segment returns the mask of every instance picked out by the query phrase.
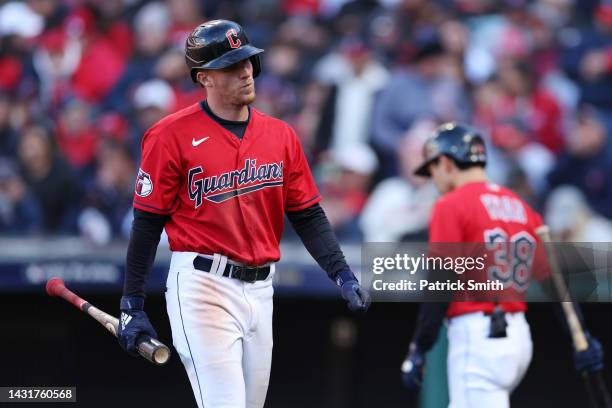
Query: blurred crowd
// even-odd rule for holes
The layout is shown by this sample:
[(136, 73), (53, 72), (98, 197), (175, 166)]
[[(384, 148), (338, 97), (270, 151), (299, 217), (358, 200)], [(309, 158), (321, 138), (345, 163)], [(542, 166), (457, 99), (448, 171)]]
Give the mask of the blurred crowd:
[(203, 20), (225, 18), (241, 22), (255, 46), (264, 48), (262, 73), (257, 80), (257, 109), (291, 123), (301, 139), (325, 201), (321, 202), (341, 241), (395, 241), (425, 239), (429, 213), (437, 193), (429, 182), (411, 174), (421, 159), (422, 143), (439, 123), (453, 120), (471, 124), (481, 130), (489, 146), (489, 177), (512, 188), (543, 214), (558, 239), (573, 241), (612, 241), (612, 53), (612, 2), (592, 0), (120, 0), (27, 0), (0, 2), (0, 235), (79, 235), (99, 245), (128, 236), (132, 218), (131, 203), (143, 131), (164, 116), (205, 98), (204, 90), (191, 83), (184, 61), (184, 39)]

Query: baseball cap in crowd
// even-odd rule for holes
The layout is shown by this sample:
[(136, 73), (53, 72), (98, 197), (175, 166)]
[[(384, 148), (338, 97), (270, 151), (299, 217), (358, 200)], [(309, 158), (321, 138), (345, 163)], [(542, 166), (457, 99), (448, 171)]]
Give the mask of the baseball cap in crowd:
[(167, 82), (159, 79), (156, 79), (147, 81), (139, 85), (134, 92), (133, 103), (136, 109), (140, 110), (150, 108), (157, 108), (164, 111), (169, 111), (175, 103), (175, 96), (173, 90)]
[(589, 213), (590, 210), (584, 195), (580, 190), (573, 186), (564, 185), (557, 188), (551, 192), (546, 203), (545, 214), (545, 219), (550, 228), (553, 233), (558, 234), (572, 229), (576, 227), (584, 213)]
[(335, 148), (331, 153), (331, 157), (334, 162), (344, 169), (363, 175), (370, 175), (374, 173), (378, 167), (379, 164), (378, 159), (374, 151), (368, 145), (361, 143), (356, 143), (351, 145)]
[(17, 35), (26, 38), (31, 38), (40, 34), (44, 27), (44, 21), (42, 17), (34, 12), (30, 8), (26, 3), (14, 1), (7, 3), (0, 7), (0, 36)]

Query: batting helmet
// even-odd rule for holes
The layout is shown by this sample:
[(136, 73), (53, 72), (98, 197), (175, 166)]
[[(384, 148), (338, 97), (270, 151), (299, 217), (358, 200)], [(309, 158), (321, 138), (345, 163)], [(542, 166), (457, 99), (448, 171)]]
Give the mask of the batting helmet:
[(242, 27), (233, 21), (225, 20), (211, 20), (200, 25), (193, 30), (186, 40), (185, 54), (187, 66), (190, 70), (190, 74), (193, 81), (197, 83), (196, 76), (197, 71), (201, 69), (222, 69), (249, 58), (253, 66), (253, 77), (257, 77), (261, 71), (261, 63), (258, 55), (265, 51), (251, 45)]
[(433, 136), (426, 141), (423, 149), (424, 161), (415, 171), (416, 175), (430, 177), (429, 164), (441, 156), (445, 155), (451, 158), (460, 166), (474, 164), (486, 165), (486, 152), (484, 140), (476, 130), (468, 126), (454, 123), (445, 123), (436, 129)]

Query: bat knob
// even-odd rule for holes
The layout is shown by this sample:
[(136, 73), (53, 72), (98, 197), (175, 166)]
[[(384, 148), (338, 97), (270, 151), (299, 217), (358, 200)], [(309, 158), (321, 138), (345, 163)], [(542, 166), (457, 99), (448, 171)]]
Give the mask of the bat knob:
[(60, 278), (56, 277), (52, 277), (47, 281), (46, 286), (46, 291), (49, 296), (56, 296), (58, 292), (58, 289), (65, 286), (64, 281)]

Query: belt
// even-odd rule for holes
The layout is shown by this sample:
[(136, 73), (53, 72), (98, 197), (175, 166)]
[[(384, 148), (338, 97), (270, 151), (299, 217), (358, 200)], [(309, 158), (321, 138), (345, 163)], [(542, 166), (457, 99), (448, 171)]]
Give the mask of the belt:
[[(257, 267), (238, 265), (227, 263), (222, 275), (223, 276), (251, 283), (267, 279), (270, 273), (270, 266), (259, 266)], [(212, 259), (206, 258), (198, 255), (193, 261), (193, 265), (195, 269), (205, 272), (210, 272), (212, 267), (213, 261)]]

